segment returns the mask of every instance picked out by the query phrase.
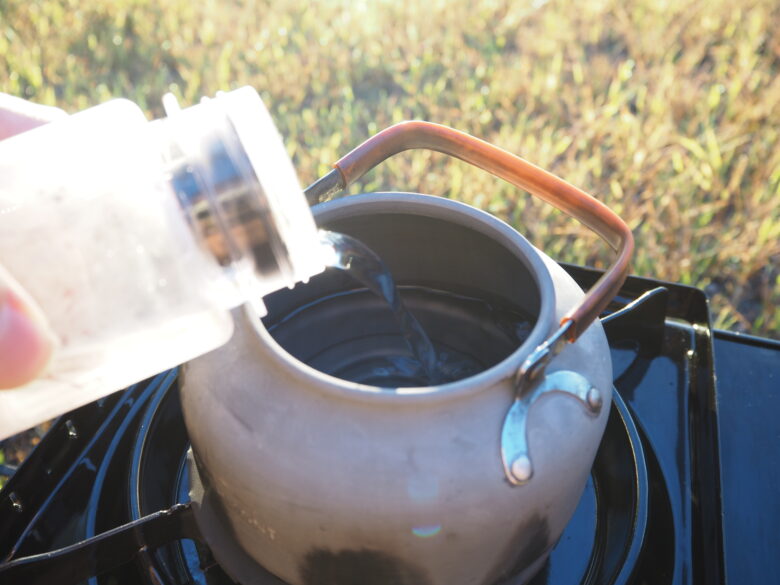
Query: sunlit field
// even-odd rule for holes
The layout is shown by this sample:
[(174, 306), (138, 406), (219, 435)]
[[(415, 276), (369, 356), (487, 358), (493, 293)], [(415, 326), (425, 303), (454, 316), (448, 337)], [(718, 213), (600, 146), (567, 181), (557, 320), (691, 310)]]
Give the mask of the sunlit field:
[[(774, 0), (718, 1), (471, 1), (192, 2), (181, 0), (132, 1), (0, 0), (0, 90), (75, 111), (119, 95), (137, 101), (153, 116), (161, 115), (161, 94), (172, 90), (185, 105), (220, 90), (251, 84), (262, 92), (305, 184), (326, 172), (333, 161), (376, 131), (403, 119), (424, 119), (449, 125), (486, 139), (560, 175), (608, 204), (627, 220), (638, 239), (634, 273), (694, 285), (709, 292), (715, 325), (780, 338), (780, 34), (780, 5)], [(557, 260), (605, 267), (611, 252), (576, 222), (490, 176), (438, 154), (417, 152), (401, 155), (367, 176), (357, 190), (416, 190), (470, 202), (506, 220)]]

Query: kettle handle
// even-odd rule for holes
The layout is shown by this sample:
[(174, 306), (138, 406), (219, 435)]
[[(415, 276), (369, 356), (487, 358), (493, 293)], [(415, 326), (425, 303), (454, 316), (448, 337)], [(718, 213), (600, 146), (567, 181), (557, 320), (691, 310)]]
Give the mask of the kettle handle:
[[(444, 153), (474, 165), (544, 200), (583, 223), (595, 232), (617, 252), (617, 257), (609, 269), (591, 288), (580, 303), (569, 311), (562, 319), (560, 328), (546, 344), (548, 351), (543, 353), (551, 358), (568, 342), (574, 342), (605, 308), (621, 287), (627, 275), (634, 244), (633, 235), (625, 222), (605, 205), (583, 191), (554, 175), (507, 151), (470, 135), (448, 127), (424, 121), (408, 121), (396, 124), (371, 137), (336, 162), (333, 170), (308, 188), (305, 193), (310, 202), (316, 202), (324, 196), (344, 189), (387, 158), (406, 150), (422, 148)], [(523, 377), (534, 372), (526, 371)]]
[(575, 341), (601, 313), (619, 290), (626, 278), (634, 245), (633, 235), (624, 221), (606, 206), (588, 194), (556, 176), (507, 151), (452, 128), (421, 121), (408, 121), (391, 126), (370, 138), (336, 162), (333, 170), (306, 189), (307, 199), (314, 204), (324, 196), (344, 189), (371, 169), (391, 156), (409, 149), (423, 148), (444, 153), (474, 165), (546, 201), (589, 227), (617, 251), (617, 259), (587, 293), (579, 304), (566, 313), (556, 331), (527, 357), (515, 375), (515, 399), (504, 420), (501, 438), (501, 455), (505, 475), (511, 485), (523, 485), (531, 479), (534, 469), (528, 447), (526, 424), (529, 410), (539, 397), (550, 392), (562, 392), (580, 401), (591, 416), (598, 416), (603, 403), (601, 392), (575, 371), (557, 371), (548, 376), (544, 374), (546, 366), (567, 344)]

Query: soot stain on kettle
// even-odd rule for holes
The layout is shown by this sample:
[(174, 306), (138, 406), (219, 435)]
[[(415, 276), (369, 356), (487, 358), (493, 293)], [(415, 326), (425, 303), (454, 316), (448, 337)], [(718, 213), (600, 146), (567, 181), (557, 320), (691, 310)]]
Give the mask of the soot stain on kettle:
[(514, 578), (552, 548), (555, 542), (550, 539), (549, 525), (546, 518), (535, 513), (517, 529), (509, 544), (511, 551), (507, 556), (511, 559), (514, 554), (514, 561), (510, 567), (504, 574), (503, 579), (499, 579), (499, 585), (512, 583)]
[(423, 570), (384, 552), (368, 549), (334, 551), (326, 549), (316, 548), (307, 553), (301, 567), (301, 576), (305, 585), (429, 585), (430, 581)]

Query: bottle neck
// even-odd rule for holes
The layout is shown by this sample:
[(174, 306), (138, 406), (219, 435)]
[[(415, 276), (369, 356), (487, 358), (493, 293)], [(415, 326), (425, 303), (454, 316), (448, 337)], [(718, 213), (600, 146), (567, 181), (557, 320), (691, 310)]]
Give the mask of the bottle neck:
[[(199, 244), (247, 293), (248, 297), (261, 296), (310, 277), (323, 269), (314, 222), (283, 146), (261, 101), (254, 91), (244, 89), (207, 100), (196, 106), (170, 113), (169, 117), (154, 122), (164, 145), (163, 155), (169, 171), (169, 180), (184, 215)], [(251, 133), (273, 133), (258, 144), (239, 130), (235, 114), (236, 106), (244, 117), (249, 106), (250, 118), (255, 118), (258, 111), (265, 116), (255, 128), (248, 128)], [(230, 95), (241, 93), (237, 104)], [(271, 167), (266, 157), (278, 159)]]

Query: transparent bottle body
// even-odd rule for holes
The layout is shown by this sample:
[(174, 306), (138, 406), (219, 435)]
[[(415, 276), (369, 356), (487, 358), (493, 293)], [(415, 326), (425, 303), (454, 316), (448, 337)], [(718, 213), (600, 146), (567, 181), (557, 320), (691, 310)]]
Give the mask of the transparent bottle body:
[(6, 436), (184, 362), (227, 342), (232, 332), (232, 322), (228, 309), (244, 301), (238, 285), (242, 275), (229, 273), (252, 269), (238, 265), (225, 269), (203, 250), (184, 218), (168, 181), (151, 126), (137, 105), (119, 99), (0, 143), (0, 263), (22, 286), (45, 315), (58, 344), (44, 376), (20, 388), (0, 391), (0, 436)]

